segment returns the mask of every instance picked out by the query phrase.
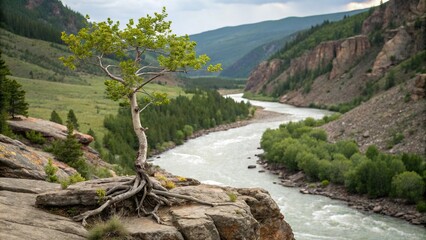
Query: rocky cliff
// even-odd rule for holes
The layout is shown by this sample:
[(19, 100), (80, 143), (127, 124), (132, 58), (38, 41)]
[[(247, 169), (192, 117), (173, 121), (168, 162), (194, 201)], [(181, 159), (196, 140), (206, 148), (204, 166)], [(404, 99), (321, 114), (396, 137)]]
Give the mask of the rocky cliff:
[[(173, 189), (169, 192), (196, 197), (205, 201), (224, 203), (228, 203), (227, 205), (212, 207), (195, 204), (185, 200), (172, 200), (172, 206), (160, 210), (160, 216), (165, 223), (161, 225), (146, 217), (126, 216), (121, 217), (122, 221), (134, 239), (174, 239), (178, 240), (221, 239), (294, 239), (290, 226), (285, 222), (278, 206), (265, 190), (255, 188), (245, 189), (204, 185), (184, 186)], [(71, 222), (68, 218), (52, 214), (53, 210), (67, 214), (77, 211), (78, 206), (97, 206), (96, 189), (106, 189), (122, 181), (129, 180), (128, 176), (121, 178), (115, 178), (94, 180), (73, 185), (66, 190), (60, 190), (59, 185), (35, 180), (0, 178), (0, 239), (85, 239), (87, 232), (79, 223)], [(132, 199), (122, 205), (132, 208), (134, 203)], [(230, 201), (229, 193), (235, 194), (237, 198), (235, 202)], [(65, 204), (72, 208), (60, 210)], [(43, 206), (44, 210), (35, 207), (35, 203), (38, 207)]]
[(255, 68), (249, 77), (245, 90), (256, 94), (275, 95), (282, 102), (300, 106), (307, 106), (311, 104), (327, 106), (349, 102), (362, 95), (367, 84), (373, 84), (386, 74), (385, 73), (408, 58), (425, 49), (425, 0), (392, 0), (382, 6), (378, 7), (363, 21), (361, 34), (347, 38), (331, 41), (322, 42), (315, 47), (299, 56), (292, 59), (287, 67), (278, 59), (262, 63)]

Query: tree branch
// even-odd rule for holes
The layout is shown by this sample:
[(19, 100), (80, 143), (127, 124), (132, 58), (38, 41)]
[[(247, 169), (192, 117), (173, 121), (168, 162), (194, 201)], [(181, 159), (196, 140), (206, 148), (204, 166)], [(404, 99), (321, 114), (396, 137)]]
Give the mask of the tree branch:
[(112, 74), (108, 69), (110, 67), (114, 65), (109, 65), (105, 67), (103, 65), (102, 60), (102, 56), (103, 55), (99, 56), (98, 55), (99, 65), (104, 72), (112, 79), (118, 81), (123, 84), (125, 84), (124, 79), (121, 78)]

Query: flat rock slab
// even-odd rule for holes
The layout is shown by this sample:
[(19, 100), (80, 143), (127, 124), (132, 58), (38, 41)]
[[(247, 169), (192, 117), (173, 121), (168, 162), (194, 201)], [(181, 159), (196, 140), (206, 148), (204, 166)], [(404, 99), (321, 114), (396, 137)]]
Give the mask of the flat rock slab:
[(35, 199), (36, 195), (32, 192), (42, 192), (46, 190), (59, 189), (59, 185), (36, 180), (16, 179), (0, 178), (0, 239), (4, 239), (13, 240), (18, 239), (22, 240), (59, 239), (81, 240), (86, 239), (87, 231), (79, 224), (67, 218), (49, 213), (35, 207)]

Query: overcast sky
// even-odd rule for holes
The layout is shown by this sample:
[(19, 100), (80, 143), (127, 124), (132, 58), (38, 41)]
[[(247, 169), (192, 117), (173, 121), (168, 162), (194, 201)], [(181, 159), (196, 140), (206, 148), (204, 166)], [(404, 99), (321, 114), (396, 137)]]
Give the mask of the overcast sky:
[(228, 26), (233, 26), (270, 20), (276, 20), (291, 16), (307, 16), (338, 12), (371, 7), (380, 4), (380, 0), (61, 0), (64, 4), (84, 15), (89, 14), (92, 21), (104, 21), (109, 17), (114, 20), (119, 20), (123, 26), (130, 18), (137, 19), (148, 14), (155, 12), (160, 12), (163, 6), (165, 6), (168, 14), (168, 20), (172, 20), (172, 28), (173, 32), (180, 35), (187, 34), (193, 34)]

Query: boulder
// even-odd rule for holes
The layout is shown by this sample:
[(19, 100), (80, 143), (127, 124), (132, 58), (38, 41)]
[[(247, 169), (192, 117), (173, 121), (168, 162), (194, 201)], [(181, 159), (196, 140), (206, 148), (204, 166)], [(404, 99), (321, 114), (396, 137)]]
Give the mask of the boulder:
[(57, 239), (82, 240), (86, 239), (87, 231), (79, 224), (65, 217), (55, 215), (35, 207), (34, 204), (36, 194), (34, 192), (40, 193), (49, 190), (60, 188), (59, 184), (48, 183), (43, 181), (11, 178), (0, 178), (0, 239), (8, 239), (13, 240), (24, 239), (28, 240), (51, 239)]
[[(62, 140), (66, 139), (67, 133), (67, 127), (63, 125), (53, 122), (37, 118), (27, 117), (20, 116), (19, 118), (7, 121), (12, 130), (15, 132), (23, 134), (32, 130), (41, 133), (45, 138), (53, 140), (58, 139), (62, 139)], [(74, 131), (74, 134), (81, 144), (88, 145), (94, 140), (92, 136), (78, 132), (79, 131)]]
[(56, 175), (60, 178), (65, 178), (76, 173), (76, 170), (61, 162), (54, 160), (54, 156), (48, 153), (39, 151), (20, 142), (12, 139), (3, 135), (0, 135), (0, 177), (22, 178), (44, 180), (46, 179), (46, 174), (44, 168), (48, 163), (49, 159), (52, 159), (52, 164), (58, 168)]

